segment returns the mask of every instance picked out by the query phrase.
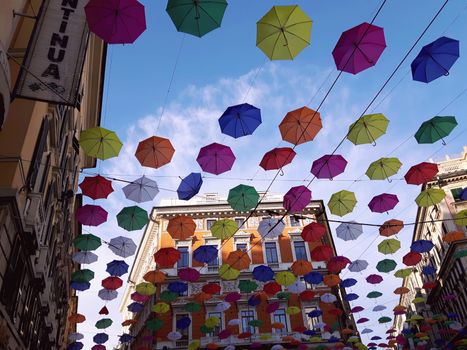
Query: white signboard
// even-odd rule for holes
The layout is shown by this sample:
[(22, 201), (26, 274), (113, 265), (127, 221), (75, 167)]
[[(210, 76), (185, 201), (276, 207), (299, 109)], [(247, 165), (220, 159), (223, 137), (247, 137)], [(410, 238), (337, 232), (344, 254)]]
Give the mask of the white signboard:
[(11, 83), (10, 69), (8, 59), (4, 48), (0, 42), (0, 129), (3, 123), (7, 116), (9, 108), (10, 101)]

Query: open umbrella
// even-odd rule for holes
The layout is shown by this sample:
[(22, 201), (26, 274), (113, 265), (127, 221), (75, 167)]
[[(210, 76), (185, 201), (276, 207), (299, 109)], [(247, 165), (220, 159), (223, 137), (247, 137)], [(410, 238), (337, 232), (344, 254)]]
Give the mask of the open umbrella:
[(76, 217), (79, 223), (83, 225), (94, 226), (98, 226), (103, 223), (107, 221), (108, 212), (100, 206), (96, 205), (87, 204), (77, 209), (76, 213)]
[[(348, 278), (343, 280), (342, 280), (340, 284), (342, 288), (348, 288), (354, 286), (356, 283), (357, 285), (357, 280), (356, 280), (352, 278)], [(352, 312), (354, 312), (353, 310)]]
[(342, 33), (332, 53), (337, 69), (343, 71), (353, 74), (356, 74), (375, 65), (386, 46), (383, 28), (370, 24), (365, 22)]
[(329, 260), (334, 253), (332, 247), (328, 245), (319, 245), (314, 248), (311, 252), (311, 256), (312, 260), (317, 261), (325, 261)]
[(250, 293), (257, 290), (258, 286), (258, 285), (255, 281), (249, 280), (240, 280), (238, 284), (238, 289), (243, 293)]
[(180, 252), (176, 249), (172, 247), (168, 247), (164, 248), (160, 248), (154, 255), (154, 260), (159, 266), (164, 268), (173, 267), (173, 266), (180, 258)]
[(328, 203), (328, 206), (332, 214), (340, 216), (343, 216), (353, 211), (354, 208), (357, 202), (354, 192), (349, 191), (345, 190), (341, 190), (341, 191), (334, 193), (331, 197)]
[(288, 271), (279, 271), (281, 272), (277, 272), (275, 276), (275, 281), (279, 284), (283, 286), (289, 286), (295, 282), (296, 280), (296, 276), (292, 273)]
[(330, 293), (323, 293), (325, 294), (321, 295), (320, 300), (325, 303), (332, 303), (336, 301), (337, 299), (338, 298), (334, 295)]
[(291, 163), (294, 158), (296, 154), (293, 149), (288, 147), (282, 148), (275, 148), (270, 151), (266, 152), (261, 161), (260, 166), (265, 170), (273, 170), (282, 169), (286, 165)]
[(300, 8), (297, 4), (292, 6), (273, 6), (270, 11), (265, 14), (257, 23), (257, 28), (256, 45), (272, 60), (291, 60), (296, 56), (306, 47), (310, 44), (312, 21)]
[(139, 143), (135, 155), (139, 162), (143, 166), (154, 168), (158, 168), (166, 164), (170, 163), (171, 160), (175, 151), (169, 139), (164, 138), (155, 136), (152, 136), (140, 142)]
[(311, 172), (316, 178), (323, 179), (323, 178), (332, 180), (335, 177), (344, 172), (347, 164), (347, 161), (340, 155), (325, 155), (320, 158), (314, 161), (312, 165)]
[(385, 193), (379, 195), (377, 195), (372, 198), (368, 205), (368, 206), (372, 212), (382, 213), (387, 212), (395, 207), (399, 201), (397, 195)]
[(411, 291), (410, 290), (410, 289), (406, 287), (399, 287), (395, 289), (393, 293), (397, 295), (401, 295), (406, 294)]
[(81, 283), (90, 282), (94, 277), (94, 273), (92, 270), (86, 269), (82, 269), (72, 273), (71, 278), (72, 281)]
[(376, 268), (379, 272), (383, 272), (387, 273), (393, 270), (394, 270), (397, 265), (397, 264), (394, 260), (390, 259), (383, 259), (377, 263)]
[(382, 236), (389, 237), (398, 233), (402, 230), (404, 226), (403, 221), (401, 221), (396, 219), (392, 219), (387, 221), (386, 221), (380, 226), (379, 231), (380, 235)]
[(323, 282), (326, 286), (331, 287), (337, 286), (341, 281), (340, 277), (338, 275), (332, 274), (328, 274), (323, 277)]
[(293, 187), (284, 195), (283, 200), (283, 205), (286, 210), (290, 213), (299, 213), (304, 210), (309, 203), (310, 203), (312, 194), (310, 190), (305, 186), (301, 185), (299, 186)]
[(377, 139), (386, 133), (387, 128), (389, 121), (383, 114), (379, 113), (377, 114), (373, 114), (365, 115), (361, 117), (355, 122), (350, 125), (347, 135), (347, 139), (356, 145), (365, 144), (369, 144), (371, 143), (375, 145)]
[(467, 209), (465, 209), (458, 212), (458, 213), (454, 215), (454, 223), (459, 226), (467, 226)]
[(167, 291), (168, 290), (179, 295), (185, 293), (188, 289), (188, 284), (183, 282), (177, 281), (173, 281), (175, 282), (170, 282), (167, 287)]
[(422, 256), (420, 253), (416, 252), (410, 252), (403, 256), (403, 263), (408, 266), (413, 266), (417, 264), (421, 261), (422, 257)]
[(89, 251), (81, 251), (73, 254), (72, 259), (75, 262), (79, 264), (90, 264), (95, 262), (98, 260), (98, 256), (95, 254)]
[(215, 260), (218, 256), (218, 250), (215, 246), (209, 245), (205, 245), (199, 247), (193, 251), (193, 259), (199, 262), (204, 263), (208, 263)]
[(152, 284), (163, 283), (166, 279), (166, 274), (163, 272), (159, 270), (150, 270), (144, 274), (143, 279), (147, 282), (154, 283)]
[(95, 323), (95, 327), (98, 329), (105, 329), (109, 327), (113, 324), (113, 321), (109, 318), (104, 318), (99, 320)]
[(89, 128), (81, 132), (79, 142), (80, 145), (86, 155), (103, 160), (114, 157), (118, 156), (119, 153), (122, 146), (120, 139), (118, 137), (114, 132), (104, 128), (98, 127), (92, 127), (94, 128)]
[(108, 197), (108, 195), (114, 191), (111, 181), (99, 175), (93, 177), (89, 176), (85, 177), (83, 181), (78, 185), (81, 189), (83, 194), (89, 197), (94, 200)]
[(310, 262), (306, 260), (301, 259), (294, 261), (290, 268), (293, 273), (297, 276), (301, 276), (306, 274), (312, 271), (313, 268), (311, 262)]
[(117, 221), (119, 226), (128, 231), (132, 231), (141, 229), (149, 222), (148, 214), (145, 210), (137, 206), (132, 206), (130, 207), (126, 207), (121, 210), (117, 215)]
[(248, 135), (251, 135), (262, 122), (260, 109), (247, 103), (228, 107), (219, 119), (219, 123), (222, 133), (237, 138)]
[(219, 275), (222, 279), (227, 280), (232, 280), (236, 279), (240, 275), (240, 271), (234, 268), (227, 264), (222, 264), (220, 268), (219, 269)]
[(325, 234), (326, 232), (326, 228), (323, 224), (314, 222), (305, 226), (302, 231), (301, 234), (302, 239), (307, 242), (319, 241)]
[(274, 238), (280, 236), (284, 230), (285, 226), (284, 222), (282, 220), (271, 218), (262, 219), (258, 226), (257, 230), (263, 239), (266, 237), (270, 238)]
[(297, 145), (307, 142), (312, 141), (317, 134), (323, 127), (321, 122), (320, 113), (307, 107), (303, 107), (287, 113), (286, 115), (279, 125), (279, 127), (283, 140), (291, 143)]
[(443, 138), (448, 136), (454, 128), (458, 125), (455, 116), (436, 116), (431, 119), (427, 121), (423, 122), (415, 134), (415, 138), (419, 144), (431, 144), (441, 139), (444, 146), (446, 143)]
[(402, 165), (398, 158), (385, 158), (383, 157), (374, 162), (370, 164), (365, 174), (372, 180), (384, 180), (397, 173)]
[(203, 181), (200, 173), (193, 173), (193, 172), (181, 180), (181, 182), (177, 189), (177, 195), (180, 200), (188, 200), (194, 197), (200, 191)]
[(444, 190), (439, 188), (428, 188), (420, 193), (416, 198), (415, 201), (419, 207), (429, 207), (431, 206), (439, 203), (445, 198), (446, 194)]
[(177, 30), (194, 36), (201, 37), (215, 29), (221, 26), (221, 24), (227, 4), (227, 0), (199, 0), (195, 1), (189, 0), (169, 0), (167, 4), (166, 10), (173, 22)]
[(244, 212), (248, 211), (256, 207), (258, 203), (259, 199), (259, 195), (254, 187), (241, 184), (229, 190), (227, 201), (232, 208), (237, 211)]
[(196, 229), (196, 224), (192, 218), (188, 216), (181, 215), (177, 215), (169, 220), (167, 227), (168, 232), (173, 239), (180, 240), (187, 240), (188, 238), (193, 236)]
[(459, 57), (459, 42), (460, 41), (443, 36), (423, 47), (420, 52), (411, 64), (411, 67), (413, 80), (428, 83), (438, 78), (449, 74), (449, 70)]
[(231, 237), (238, 231), (238, 227), (237, 223), (233, 220), (229, 219), (220, 219), (222, 220), (217, 220), (212, 226), (210, 230), (211, 230), (212, 236), (213, 236), (221, 240), (229, 239)]
[(202, 147), (199, 152), (196, 160), (202, 169), (206, 172), (213, 174), (218, 175), (227, 171), (231, 169), (236, 158), (235, 157), (230, 147), (220, 144), (216, 143), (212, 143), (212, 144)]
[(395, 239), (386, 239), (379, 243), (378, 246), (378, 251), (383, 254), (387, 255), (388, 254), (392, 254), (399, 250), (401, 246), (400, 241), (399, 241)]
[(348, 269), (352, 272), (360, 272), (364, 270), (368, 267), (368, 262), (364, 260), (354, 260), (348, 267)]
[(343, 256), (332, 256), (327, 263), (327, 269), (331, 272), (336, 273), (340, 273), (341, 270), (344, 269), (347, 265), (351, 263), (351, 262), (347, 257)]
[(405, 180), (406, 180), (407, 184), (420, 185), (425, 183), (431, 180), (435, 177), (439, 170), (437, 164), (433, 163), (423, 162), (416, 165), (412, 166), (409, 170), (404, 176)]
[(131, 256), (136, 252), (136, 248), (137, 248), (136, 244), (129, 238), (121, 236), (117, 236), (119, 237), (112, 238), (109, 243), (108, 245), (110, 250), (115, 254), (124, 258)]
[(142, 177), (135, 180), (130, 183), (124, 187), (122, 189), (124, 193), (126, 198), (135, 202), (139, 203), (143, 202), (152, 201), (159, 192), (158, 186), (156, 181), (150, 179), (143, 175)]
[(246, 252), (238, 250), (230, 252), (225, 262), (230, 265), (233, 269), (241, 270), (249, 268), (250, 264), (251, 264), (251, 260), (247, 252)]
[(90, 234), (81, 234), (76, 237), (73, 241), (73, 245), (78, 249), (82, 251), (91, 251), (95, 250), (101, 246), (101, 239), (98, 237), (94, 235)]
[(367, 294), (367, 298), (371, 299), (375, 299), (383, 295), (381, 292), (376, 291), (372, 291)]
[(382, 276), (376, 274), (372, 274), (366, 277), (366, 281), (371, 284), (378, 284), (382, 282), (383, 280)]
[(412, 243), (410, 248), (412, 252), (423, 253), (429, 252), (434, 246), (434, 244), (429, 240), (425, 240), (421, 239), (416, 241), (415, 241)]
[(443, 241), (446, 242), (451, 243), (455, 241), (460, 240), (465, 238), (465, 233), (461, 231), (452, 231), (443, 236)]
[(129, 266), (125, 261), (121, 260), (114, 260), (109, 263), (107, 263), (107, 265), (106, 272), (107, 272), (112, 276), (121, 276), (127, 273), (128, 271)]
[(399, 278), (403, 278), (407, 277), (412, 273), (412, 269), (410, 268), (403, 268), (405, 269), (400, 269), (395, 272), (394, 275), (395, 277)]
[(336, 229), (336, 231), (337, 237), (343, 239), (344, 241), (353, 240), (357, 239), (363, 232), (363, 228), (362, 225), (352, 221), (353, 222), (345, 223), (341, 223)]
[(144, 295), (151, 295), (155, 294), (156, 290), (156, 288), (152, 283), (146, 282), (141, 282), (135, 286), (135, 289), (139, 294)]
[(105, 301), (110, 301), (115, 299), (118, 297), (118, 293), (116, 290), (112, 289), (107, 289), (103, 288), (105, 289), (101, 289), (98, 293), (99, 298)]
[(101, 284), (103, 288), (110, 290), (115, 290), (119, 288), (123, 285), (123, 281), (118, 277), (114, 276), (110, 276), (102, 280)]
[(259, 265), (254, 268), (252, 274), (254, 279), (262, 282), (266, 282), (272, 280), (274, 276), (274, 273), (272, 269), (268, 266), (263, 265)]

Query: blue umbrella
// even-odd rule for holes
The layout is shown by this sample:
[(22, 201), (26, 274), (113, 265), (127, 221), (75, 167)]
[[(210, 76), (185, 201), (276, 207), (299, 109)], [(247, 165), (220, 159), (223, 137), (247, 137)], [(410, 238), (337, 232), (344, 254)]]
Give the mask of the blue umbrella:
[(254, 268), (252, 274), (253, 274), (253, 278), (257, 280), (262, 282), (266, 282), (272, 280), (274, 277), (274, 271), (268, 266), (263, 265), (259, 265)]
[(127, 343), (132, 341), (134, 337), (129, 334), (123, 333), (125, 334), (122, 334), (119, 338), (120, 342), (125, 343)]
[(109, 337), (106, 333), (98, 333), (93, 337), (93, 341), (98, 344), (102, 344), (108, 341)]
[(332, 336), (326, 341), (329, 343), (335, 343), (340, 341), (340, 338), (334, 337), (336, 336)]
[(372, 329), (366, 328), (362, 330), (361, 333), (361, 334), (365, 334), (372, 333), (373, 331)]
[(407, 329), (404, 329), (400, 332), (403, 333), (405, 335), (407, 335), (412, 334), (412, 330), (409, 328), (405, 328)]
[(248, 305), (254, 307), (260, 304), (261, 302), (261, 297), (259, 295), (253, 294), (248, 300)]
[(207, 245), (205, 246), (201, 246), (194, 250), (193, 255), (193, 259), (199, 262), (204, 263), (208, 263), (215, 260), (218, 256), (218, 251), (216, 247), (211, 245)]
[(313, 310), (306, 315), (311, 318), (315, 318), (321, 316), (323, 314), (321, 310), (320, 309), (316, 309), (314, 310)]
[(426, 275), (431, 275), (436, 273), (436, 268), (432, 267), (434, 266), (428, 265), (424, 267), (423, 266), (422, 273)]
[(139, 303), (135, 302), (133, 302), (127, 306), (128, 311), (135, 313), (140, 312), (144, 309), (144, 304)]
[(178, 198), (181, 200), (188, 200), (195, 196), (199, 192), (203, 182), (202, 178), (200, 173), (193, 173), (192, 171), (189, 175), (182, 179), (180, 184), (177, 190)]
[(70, 284), (70, 288), (73, 289), (80, 291), (84, 291), (89, 289), (90, 287), (90, 283), (88, 282), (76, 282), (72, 281)]
[(423, 253), (430, 251), (434, 246), (434, 244), (429, 240), (425, 240), (421, 239), (421, 240), (414, 241), (411, 246), (411, 250), (412, 252)]
[(191, 319), (188, 317), (183, 317), (178, 320), (177, 320), (176, 324), (176, 328), (179, 329), (185, 329), (189, 327), (191, 323)]
[(457, 318), (460, 316), (456, 313), (451, 313), (453, 312), (447, 314), (448, 319), (449, 318)]
[(371, 310), (374, 312), (382, 311), (386, 309), (387, 307), (383, 305), (377, 305)]
[(188, 290), (188, 286), (186, 283), (180, 282), (170, 282), (168, 286), (168, 290), (175, 293), (180, 294), (182, 294)]
[(312, 336), (317, 334), (317, 331), (313, 330), (306, 330), (302, 333), (306, 335)]
[(460, 200), (465, 201), (467, 200), (467, 187), (463, 189), (459, 196)]
[(320, 273), (316, 272), (311, 272), (305, 275), (304, 274), (304, 279), (307, 283), (314, 284), (318, 284), (322, 282), (323, 281), (323, 277)]
[(67, 350), (81, 350), (84, 346), (84, 344), (80, 342), (73, 342), (68, 345)]
[(357, 282), (358, 281), (352, 278), (348, 278), (346, 279), (345, 279), (340, 283), (341, 287), (346, 288), (354, 286)]
[(117, 276), (119, 277), (127, 273), (128, 271), (129, 266), (125, 261), (121, 260), (114, 260), (107, 264), (106, 272), (107, 272), (112, 276)]
[(348, 269), (352, 272), (360, 272), (364, 270), (368, 267), (368, 262), (365, 260), (354, 260), (348, 267)]
[(422, 48), (420, 52), (411, 64), (413, 80), (428, 83), (442, 76), (449, 74), (449, 70), (459, 57), (459, 41), (445, 37), (441, 37)]
[(375, 336), (371, 337), (371, 340), (379, 340), (383, 339), (379, 336)]
[(237, 138), (248, 135), (251, 135), (254, 131), (262, 122), (260, 109), (247, 103), (228, 107), (221, 117), (219, 119), (219, 123), (222, 133)]
[(343, 298), (347, 301), (351, 301), (355, 300), (359, 298), (359, 295), (358, 295), (354, 293), (349, 293)]

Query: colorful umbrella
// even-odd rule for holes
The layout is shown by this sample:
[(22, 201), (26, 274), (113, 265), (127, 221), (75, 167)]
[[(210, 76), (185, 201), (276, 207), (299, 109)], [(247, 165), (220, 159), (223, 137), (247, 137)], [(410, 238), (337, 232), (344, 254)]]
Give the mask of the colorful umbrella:
[(177, 0), (169, 0), (167, 4), (166, 10), (173, 22), (177, 30), (194, 36), (201, 37), (215, 29), (221, 26), (221, 24), (227, 4), (227, 0), (199, 0), (195, 1)]
[(312, 21), (300, 8), (297, 4), (292, 6), (273, 6), (270, 11), (265, 14), (257, 23), (257, 28), (256, 45), (272, 60), (291, 60), (301, 52), (306, 47), (310, 44)]
[(449, 70), (459, 57), (459, 42), (460, 41), (443, 36), (423, 47), (420, 52), (411, 64), (411, 67), (413, 80), (428, 83), (442, 76), (449, 75)]
[(68, 319), (69, 322), (74, 324), (79, 323), (83, 323), (86, 319), (87, 318), (83, 315), (78, 313), (76, 313), (69, 316)]
[(334, 253), (332, 247), (328, 245), (319, 245), (321, 246), (316, 246), (311, 252), (311, 258), (315, 261), (325, 261), (329, 260)]
[(114, 260), (109, 263), (107, 263), (107, 265), (106, 272), (107, 272), (112, 276), (121, 276), (127, 273), (128, 271), (129, 266), (125, 261), (121, 260)]
[(219, 119), (219, 123), (222, 133), (237, 138), (248, 135), (251, 135), (262, 122), (260, 109), (247, 103), (228, 107), (221, 117)]
[(417, 264), (421, 261), (422, 257), (423, 256), (419, 253), (415, 252), (410, 252), (403, 256), (403, 263), (408, 266), (413, 266)]
[(281, 272), (277, 272), (275, 276), (275, 281), (279, 284), (286, 287), (294, 283), (296, 279), (296, 277), (293, 273), (286, 271), (279, 271)]
[(89, 251), (81, 251), (73, 254), (72, 259), (75, 262), (79, 264), (90, 264), (95, 262), (98, 260), (98, 256), (95, 254)]
[(467, 226), (467, 209), (465, 209), (463, 210), (454, 215), (454, 223), (459, 226)]
[(434, 244), (429, 240), (425, 240), (421, 239), (416, 241), (415, 241), (412, 243), (410, 248), (412, 252), (423, 253), (429, 252), (434, 246)]
[(88, 269), (81, 269), (83, 270), (79, 270), (72, 273), (71, 278), (72, 281), (80, 283), (90, 282), (94, 277), (94, 272)]
[(137, 206), (132, 206), (130, 207), (126, 207), (121, 210), (117, 215), (117, 221), (119, 226), (128, 231), (132, 231), (141, 229), (149, 222), (148, 213), (143, 209)]
[(311, 262), (301, 259), (294, 261), (290, 268), (293, 273), (297, 276), (301, 276), (307, 274), (311, 272), (313, 268)]
[[(346, 288), (347, 288), (354, 286), (356, 283), (357, 285), (357, 280), (356, 280), (352, 278), (349, 278), (345, 279), (340, 283), (341, 287)], [(353, 310), (352, 312), (354, 312)]]
[(337, 286), (341, 281), (340, 277), (338, 275), (330, 274), (329, 275), (325, 275), (323, 278), (323, 282), (326, 286), (331, 287)]
[(148, 282), (155, 284), (159, 283), (163, 283), (166, 279), (166, 277), (165, 273), (159, 270), (150, 270), (144, 274), (143, 279)]
[(356, 74), (375, 65), (384, 50), (386, 46), (383, 28), (370, 24), (365, 22), (342, 33), (332, 53), (337, 69), (343, 71), (353, 74)]
[(342, 239), (345, 241), (354, 240), (358, 238), (363, 232), (363, 226), (353, 221), (346, 223), (341, 223), (336, 229), (336, 231), (337, 237)]
[(366, 281), (371, 284), (378, 284), (382, 282), (383, 280), (382, 276), (376, 274), (372, 274), (366, 277)]
[(190, 173), (189, 175), (182, 179), (177, 191), (178, 198), (181, 200), (188, 200), (194, 197), (200, 191), (203, 181), (200, 173)]
[(327, 263), (327, 268), (330, 272), (337, 273), (341, 273), (339, 272), (347, 266), (347, 265), (351, 263), (351, 262), (347, 257), (341, 256), (332, 256)]
[(404, 268), (406, 269), (401, 269), (397, 270), (394, 274), (395, 277), (399, 278), (403, 278), (407, 277), (412, 273), (412, 269), (410, 268)]
[(188, 284), (186, 283), (181, 282), (177, 281), (173, 281), (175, 282), (170, 282), (167, 287), (167, 291), (168, 289), (169, 291), (177, 294), (180, 295), (184, 293), (188, 290)]
[(401, 221), (396, 219), (392, 219), (387, 221), (386, 221), (380, 226), (379, 231), (380, 235), (382, 236), (389, 237), (398, 233), (402, 230), (404, 226), (403, 221)]
[(238, 231), (238, 227), (237, 223), (233, 220), (229, 219), (220, 219), (222, 220), (217, 220), (212, 226), (210, 230), (211, 230), (212, 236), (213, 236), (221, 240), (229, 239), (231, 237)]
[(285, 226), (284, 222), (282, 220), (278, 219), (271, 218), (262, 219), (258, 226), (257, 230), (263, 239), (266, 237), (271, 238), (275, 238), (281, 235), (284, 230)]
[(207, 283), (202, 287), (202, 291), (205, 293), (210, 294), (219, 294), (221, 290), (221, 288), (220, 284), (216, 283)]
[(222, 264), (220, 268), (219, 269), (219, 275), (222, 279), (227, 280), (233, 280), (239, 277), (240, 271), (234, 268), (227, 264)]
[(443, 241), (446, 242), (451, 243), (455, 241), (460, 240), (465, 238), (465, 233), (461, 231), (452, 231), (443, 236)]
[(349, 293), (343, 298), (347, 301), (353, 301), (359, 298), (359, 295), (358, 295), (354, 293)]
[(334, 295), (330, 293), (323, 293), (325, 294), (321, 295), (320, 300), (325, 303), (332, 303), (336, 301), (337, 299), (338, 298)]
[(239, 270), (248, 269), (251, 263), (251, 260), (247, 252), (236, 250), (238, 251), (234, 251), (230, 252), (225, 262), (225, 263), (229, 264), (232, 268)]
[(394, 270), (397, 265), (397, 264), (394, 260), (390, 259), (383, 259), (377, 263), (376, 268), (379, 272), (383, 272), (387, 273), (393, 270)]
[[(127, 306), (127, 310), (131, 312), (136, 313), (141, 312), (144, 308), (144, 304), (137, 302), (133, 302)], [(148, 297), (150, 297), (149, 294)]]
[(111, 181), (99, 175), (91, 177), (87, 175), (84, 179), (79, 185), (82, 191), (83, 195), (87, 196), (94, 200), (98, 199), (107, 198), (109, 194), (114, 191)]
[(254, 279), (262, 282), (266, 282), (272, 280), (274, 277), (274, 273), (272, 269), (268, 266), (263, 265), (259, 265), (254, 268), (252, 274)]
[(378, 320), (379, 323), (387, 323), (392, 321), (393, 320), (389, 317), (380, 317)]
[(189, 302), (183, 306), (184, 310), (190, 312), (199, 312), (201, 309), (201, 305), (197, 303), (193, 302)]
[(194, 250), (193, 253), (193, 259), (201, 263), (208, 263), (215, 260), (218, 256), (218, 250), (215, 246), (209, 245), (204, 245), (206, 246), (201, 246)]
[(184, 267), (186, 268), (179, 269), (178, 272), (178, 277), (183, 281), (191, 282), (195, 282), (199, 280), (200, 276), (200, 272), (196, 269), (188, 267)]
[(439, 203), (445, 198), (446, 194), (444, 190), (439, 188), (428, 188), (420, 193), (416, 198), (415, 201), (419, 207), (429, 207), (431, 206)]
[(145, 282), (141, 282), (135, 286), (135, 290), (140, 294), (145, 295), (151, 295), (155, 294), (156, 290), (156, 287), (151, 283)]
[(188, 238), (193, 236), (196, 229), (196, 224), (191, 217), (181, 215), (177, 215), (169, 220), (167, 227), (168, 232), (173, 239), (182, 240), (187, 240)]
[(256, 207), (259, 201), (259, 195), (254, 187), (241, 184), (231, 189), (230, 190), (228, 196), (227, 201), (232, 208), (236, 211), (245, 212), (250, 210)]
[(287, 287), (287, 291), (294, 294), (299, 294), (306, 290), (306, 285), (302, 282), (300, 280), (296, 280), (296, 281)]
[(206, 172), (213, 174), (218, 175), (227, 171), (231, 169), (236, 158), (235, 157), (230, 147), (221, 144), (215, 143), (210, 144), (210, 145), (202, 147), (200, 150), (196, 160), (202, 169)]
[[(393, 293), (397, 295), (401, 295), (406, 294), (411, 291), (410, 290), (410, 289), (406, 287), (399, 287), (395, 289)], [(394, 311), (396, 311), (395, 309)]]
[(238, 283), (238, 287), (241, 293), (250, 293), (257, 290), (258, 286), (259, 285), (255, 282), (250, 280), (242, 280)]
[(112, 276), (105, 278), (101, 283), (102, 287), (109, 290), (115, 290), (119, 288), (123, 285), (123, 281), (118, 277), (114, 276)]
[(104, 318), (99, 320), (98, 320), (95, 325), (96, 328), (99, 329), (104, 329), (110, 327), (113, 323), (114, 322), (110, 319), (108, 318)]
[(172, 247), (167, 247), (165, 248), (160, 248), (154, 255), (154, 260), (160, 267), (165, 268), (171, 268), (180, 258), (180, 252), (176, 249)]
[(116, 134), (112, 131), (99, 127), (92, 127), (94, 128), (89, 128), (81, 132), (80, 137), (79, 143), (85, 154), (91, 157), (94, 157), (103, 160), (114, 157), (117, 157), (120, 151), (122, 144), (120, 140)]
[(73, 241), (73, 245), (78, 249), (82, 251), (91, 251), (95, 250), (101, 246), (101, 239), (98, 237), (94, 235), (90, 234), (81, 234), (76, 237)]
[(224, 299), (227, 303), (228, 302), (232, 303), (237, 301), (241, 299), (241, 294), (237, 292), (231, 292), (227, 294)]
[(139, 178), (122, 188), (126, 198), (135, 202), (139, 203), (143, 202), (152, 201), (159, 192), (158, 186), (156, 182), (150, 179), (143, 175), (141, 178)]
[(375, 291), (373, 291), (367, 294), (367, 298), (371, 299), (375, 299), (383, 295), (381, 292)]
[(151, 318), (146, 321), (146, 328), (151, 331), (156, 331), (162, 328), (164, 324), (162, 320), (157, 318)]
[(322, 124), (319, 112), (312, 110), (307, 107), (303, 107), (298, 109), (288, 112), (280, 124), (279, 127), (283, 140), (291, 143), (297, 145), (307, 142), (312, 141), (317, 134), (322, 128)]
[(83, 225), (93, 226), (97, 226), (107, 221), (108, 212), (100, 206), (87, 204), (77, 209), (76, 213), (76, 217), (79, 223)]
[(343, 216), (353, 211), (354, 208), (357, 202), (354, 192), (343, 190), (333, 194), (328, 202), (328, 206), (332, 214), (340, 216)]
[(283, 205), (286, 210), (290, 213), (298, 213), (302, 212), (311, 201), (312, 194), (310, 190), (305, 186), (301, 185), (299, 186), (293, 187), (284, 195), (283, 200)]
[(365, 115), (361, 117), (355, 122), (350, 125), (347, 135), (347, 139), (356, 145), (365, 144), (371, 144), (375, 145), (377, 139), (386, 133), (387, 128), (389, 121), (383, 114), (379, 113), (377, 114), (373, 114)]
[(436, 116), (431, 119), (422, 123), (420, 127), (415, 134), (415, 138), (419, 144), (431, 144), (441, 139), (444, 146), (446, 144), (443, 138), (448, 136), (451, 132), (457, 125), (456, 117), (452, 116)]
[(383, 213), (393, 209), (398, 203), (399, 201), (397, 195), (385, 193), (379, 195), (377, 195), (372, 198), (368, 205), (368, 206), (372, 212)]
[(323, 179), (323, 178), (332, 180), (335, 177), (344, 172), (347, 164), (347, 161), (340, 155), (325, 155), (320, 158), (314, 161), (312, 165), (311, 172), (316, 178)]
[(354, 260), (348, 267), (348, 269), (352, 272), (360, 272), (364, 270), (368, 267), (368, 262), (364, 260)]
[(379, 243), (378, 246), (378, 251), (383, 254), (387, 255), (388, 254), (392, 254), (399, 250), (401, 246), (400, 241), (399, 241), (395, 239), (386, 239)]
[(224, 312), (230, 308), (231, 306), (232, 305), (228, 302), (223, 301), (225, 302), (220, 302), (215, 306), (214, 311), (219, 312)]
[(261, 161), (260, 166), (265, 170), (273, 170), (282, 169), (286, 165), (291, 163), (294, 158), (296, 154), (292, 148), (285, 147), (283, 148), (275, 148), (270, 151), (266, 152)]
[(425, 162), (423, 162), (416, 165), (412, 166), (409, 170), (404, 176), (405, 180), (406, 180), (407, 184), (420, 185), (425, 183), (433, 179), (437, 174), (439, 170), (437, 164)]
[(383, 157), (378, 160), (371, 163), (366, 172), (366, 175), (372, 180), (384, 180), (397, 173), (402, 165), (398, 158), (385, 158)]
[(129, 238), (121, 236), (117, 236), (119, 237), (112, 238), (109, 243), (108, 245), (110, 250), (115, 254), (124, 258), (131, 256), (136, 252), (136, 248), (137, 248), (136, 244)]
[(166, 164), (170, 163), (172, 159), (173, 155), (175, 151), (169, 139), (164, 138), (155, 136), (152, 136), (140, 142), (139, 143), (135, 155), (139, 162), (143, 166), (154, 168), (159, 168)]
[(318, 241), (324, 236), (326, 232), (326, 228), (323, 224), (314, 222), (305, 226), (302, 231), (301, 234), (302, 239), (307, 242), (311, 242)]

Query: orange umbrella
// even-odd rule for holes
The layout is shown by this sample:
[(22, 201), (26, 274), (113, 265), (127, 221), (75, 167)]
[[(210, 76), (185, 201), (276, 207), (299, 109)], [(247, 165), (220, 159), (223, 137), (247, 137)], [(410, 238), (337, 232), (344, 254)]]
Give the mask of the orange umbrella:
[(405, 306), (401, 305), (398, 305), (394, 307), (393, 310), (394, 312), (405, 311), (406, 311), (407, 308)]
[(322, 127), (322, 121), (321, 123), (320, 113), (306, 107), (303, 107), (293, 111), (288, 112), (280, 124), (279, 127), (282, 137), (282, 139), (295, 145), (301, 144), (313, 140)]
[(349, 328), (346, 328), (342, 329), (341, 333), (345, 335), (349, 335), (354, 333), (355, 331)]
[(271, 324), (271, 327), (275, 329), (281, 329), (285, 328), (285, 325), (283, 323), (277, 322), (275, 322)]
[(165, 273), (161, 272), (163, 271), (155, 270), (150, 270), (152, 271), (148, 271), (143, 277), (144, 280), (150, 283), (156, 284), (158, 283), (162, 283), (165, 281), (166, 277)]
[(219, 346), (215, 343), (208, 343), (206, 346), (207, 349), (211, 350), (215, 350), (219, 348)]
[(212, 295), (207, 293), (201, 292), (194, 295), (193, 300), (197, 301), (198, 302), (203, 302), (212, 298)]
[(123, 321), (121, 324), (123, 327), (131, 325), (136, 323), (137, 321), (133, 319), (130, 319)]
[(247, 269), (250, 266), (251, 260), (248, 254), (248, 253), (238, 250), (230, 253), (229, 254), (225, 263), (229, 265), (233, 268), (237, 270)]
[(69, 316), (68, 319), (70, 323), (83, 323), (86, 319), (86, 317), (84, 315), (77, 313)]
[(312, 270), (312, 266), (311, 262), (302, 259), (296, 261), (291, 265), (291, 269), (293, 273), (297, 276), (301, 276), (310, 273)]
[(138, 145), (135, 155), (138, 160), (142, 165), (147, 167), (158, 168), (170, 162), (172, 158), (175, 151), (169, 139), (155, 136), (152, 136), (140, 142)]
[(405, 287), (399, 287), (394, 290), (394, 294), (400, 295), (408, 293), (410, 290), (409, 288)]
[(196, 229), (196, 224), (193, 219), (187, 216), (179, 215), (169, 220), (167, 227), (168, 232), (173, 239), (181, 240), (185, 240), (190, 237), (193, 236)]
[(450, 243), (455, 241), (460, 240), (465, 238), (465, 234), (461, 231), (453, 231), (448, 233), (443, 237), (443, 241)]
[(282, 336), (282, 341), (286, 342), (290, 342), (296, 340), (294, 337), (290, 336), (284, 336), (283, 338)]
[(380, 226), (379, 231), (381, 236), (383, 236), (388, 237), (396, 234), (402, 230), (404, 226), (403, 221), (401, 221), (396, 219), (392, 219), (385, 222)]
[(329, 287), (337, 286), (341, 281), (340, 277), (338, 275), (330, 274), (325, 276), (324, 276), (323, 280), (324, 284), (325, 284)]

